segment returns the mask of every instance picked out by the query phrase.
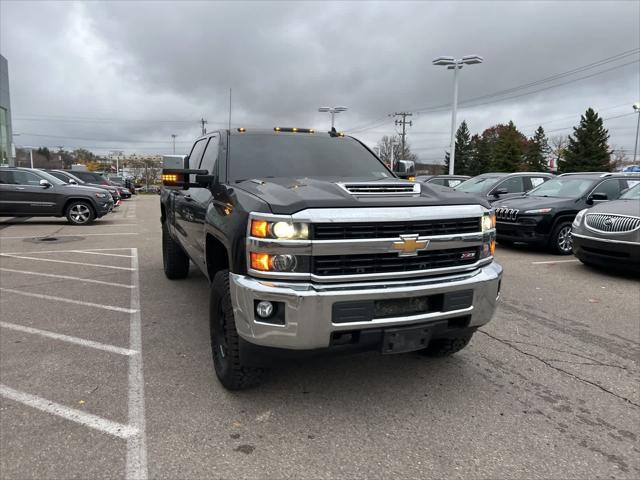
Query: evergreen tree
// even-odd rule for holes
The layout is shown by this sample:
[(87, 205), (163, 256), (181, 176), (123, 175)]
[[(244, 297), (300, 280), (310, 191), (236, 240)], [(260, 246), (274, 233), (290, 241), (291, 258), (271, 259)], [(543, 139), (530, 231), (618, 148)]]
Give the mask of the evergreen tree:
[(480, 175), (480, 174), (488, 172), (490, 169), (492, 155), (491, 152), (492, 148), (490, 142), (483, 136), (476, 134), (472, 136), (470, 143), (470, 149), (471, 151), (469, 160), (467, 166), (466, 174), (472, 176)]
[(581, 117), (580, 124), (573, 129), (573, 134), (569, 136), (568, 143), (558, 167), (560, 172), (565, 173), (569, 172), (590, 171), (611, 171), (611, 152), (608, 145), (609, 134), (603, 125), (603, 119), (590, 107)]
[(522, 163), (523, 155), (527, 141), (526, 137), (521, 133), (517, 129), (511, 120), (507, 126), (497, 126), (502, 127), (498, 131), (498, 138), (495, 147), (491, 166), (492, 170), (499, 172), (513, 172), (518, 171)]
[[(472, 150), (470, 142), (470, 133), (466, 121), (463, 121), (460, 125), (456, 132), (455, 139), (455, 156), (454, 173), (461, 175), (467, 175), (468, 165), (471, 159), (471, 154)], [(445, 170), (447, 174), (449, 170), (449, 155), (448, 151), (445, 155)]]
[(550, 153), (550, 148), (543, 127), (539, 126), (534, 135), (528, 142), (523, 164), (522, 166), (522, 170), (535, 172), (544, 172), (548, 170), (548, 164), (546, 160)]

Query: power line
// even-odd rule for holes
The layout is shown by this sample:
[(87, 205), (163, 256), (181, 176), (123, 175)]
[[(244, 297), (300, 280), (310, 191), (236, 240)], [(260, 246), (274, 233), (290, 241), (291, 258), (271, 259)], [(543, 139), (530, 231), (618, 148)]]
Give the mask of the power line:
[[(141, 140), (119, 139), (107, 139), (101, 138), (101, 139), (81, 137), (64, 136), (36, 133), (24, 132), (20, 132), (21, 135), (39, 137), (76, 140), (87, 141), (109, 142), (128, 143), (172, 143), (171, 141), (151, 140)], [(175, 142), (189, 144), (194, 142), (188, 141)]]
[[(640, 53), (640, 49), (636, 48), (608, 57), (604, 59), (535, 81), (495, 92), (468, 99), (460, 102), (460, 106), (469, 106), (474, 107), (516, 98), (541, 92), (550, 89), (560, 87), (578, 81), (586, 79), (639, 62), (639, 60), (636, 60), (611, 67), (607, 69), (561, 83), (532, 91), (487, 102), (475, 103), (479, 100), (505, 95), (516, 91), (525, 89), (598, 67)], [(348, 130), (353, 133), (363, 131), (374, 128), (384, 122), (384, 117), (381, 117), (373, 121)], [(451, 104), (447, 103), (435, 106), (416, 108), (412, 110), (419, 112), (432, 112), (449, 109)]]

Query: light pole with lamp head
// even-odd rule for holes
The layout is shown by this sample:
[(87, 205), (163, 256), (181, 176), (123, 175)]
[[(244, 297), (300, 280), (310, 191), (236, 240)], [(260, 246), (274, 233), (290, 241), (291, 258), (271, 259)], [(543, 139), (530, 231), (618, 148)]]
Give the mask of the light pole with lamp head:
[(343, 112), (348, 110), (348, 108), (344, 106), (337, 106), (333, 107), (321, 107), (317, 110), (320, 112), (329, 112), (331, 115), (331, 131), (335, 131), (335, 114), (338, 113)]
[(634, 163), (637, 162), (638, 142), (639, 138), (640, 126), (640, 102), (638, 102), (633, 105), (633, 108), (636, 113), (638, 117), (636, 131), (636, 135), (634, 151)]
[(458, 94), (458, 71), (466, 64), (468, 65), (481, 63), (484, 61), (483, 57), (476, 55), (468, 55), (456, 60), (454, 57), (444, 56), (438, 57), (433, 60), (431, 64), (438, 66), (445, 66), (449, 69), (454, 69), (454, 88), (452, 114), (451, 127), (450, 154), (449, 159), (449, 175), (454, 175), (455, 149), (455, 136)]

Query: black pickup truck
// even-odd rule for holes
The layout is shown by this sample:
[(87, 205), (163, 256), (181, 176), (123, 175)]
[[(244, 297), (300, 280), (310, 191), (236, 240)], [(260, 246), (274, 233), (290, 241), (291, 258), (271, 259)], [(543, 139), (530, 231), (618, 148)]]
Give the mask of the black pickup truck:
[(212, 132), (198, 138), (186, 158), (165, 157), (161, 198), (164, 272), (170, 280), (187, 277), (191, 260), (210, 281), (209, 315), (214, 371), (227, 389), (240, 389), (257, 383), (266, 367), (278, 361), (316, 354), (377, 349), (383, 353), (421, 352), (444, 356), (465, 348), (476, 328), (490, 321), (498, 299), (502, 269), (493, 259), (495, 244), (495, 217), (487, 201), (459, 193), (438, 191), (421, 184), (398, 179), (362, 142), (347, 136), (298, 128), (249, 131), (242, 129)]

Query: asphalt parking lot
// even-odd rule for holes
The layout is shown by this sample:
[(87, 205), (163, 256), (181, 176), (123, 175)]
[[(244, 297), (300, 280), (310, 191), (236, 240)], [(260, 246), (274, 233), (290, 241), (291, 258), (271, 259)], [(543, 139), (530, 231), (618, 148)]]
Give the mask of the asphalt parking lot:
[[(171, 282), (162, 273), (159, 196), (139, 196), (89, 227), (71, 227), (62, 219), (0, 220), (0, 475), (3, 479), (48, 478), (424, 478), (428, 477), (549, 478), (640, 478), (640, 285), (634, 277), (589, 269), (573, 259), (519, 248), (499, 248), (496, 256), (505, 269), (501, 303), (494, 320), (475, 335), (469, 348), (448, 359), (427, 359), (415, 354), (384, 356), (372, 354), (309, 361), (273, 371), (260, 388), (238, 393), (227, 392), (215, 381), (209, 346), (207, 282), (194, 268), (186, 280)], [(58, 239), (37, 242), (34, 236)]]

